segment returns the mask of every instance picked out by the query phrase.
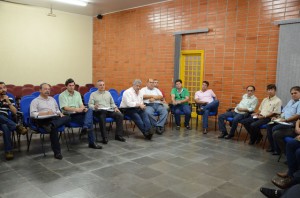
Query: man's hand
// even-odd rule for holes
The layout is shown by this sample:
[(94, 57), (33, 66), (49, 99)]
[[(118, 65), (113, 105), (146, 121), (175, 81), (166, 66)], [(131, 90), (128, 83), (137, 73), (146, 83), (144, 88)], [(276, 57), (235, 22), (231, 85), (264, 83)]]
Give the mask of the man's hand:
[(61, 113), (59, 113), (60, 118), (61, 117), (64, 117), (65, 115)]
[(120, 111), (116, 106), (114, 110), (116, 112), (122, 113)]
[(149, 99), (149, 102), (154, 102), (155, 101), (155, 97), (154, 99), (153, 97)]
[(147, 107), (143, 104), (140, 104), (139, 107), (143, 110)]
[(294, 138), (299, 141), (300, 141), (300, 135), (299, 135)]

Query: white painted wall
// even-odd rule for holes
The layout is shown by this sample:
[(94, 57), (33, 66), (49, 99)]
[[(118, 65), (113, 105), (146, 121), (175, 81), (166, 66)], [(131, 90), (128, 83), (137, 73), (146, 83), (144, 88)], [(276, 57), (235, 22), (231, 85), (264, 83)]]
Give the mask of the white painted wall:
[(93, 28), (92, 17), (52, 10), (57, 17), (52, 17), (46, 16), (51, 10), (42, 8), (0, 2), (0, 80), (8, 84), (22, 85), (28, 83), (37, 85), (43, 82), (47, 82), (51, 84), (64, 83), (66, 79), (70, 77), (74, 78), (75, 82), (81, 85), (92, 82), (92, 50)]

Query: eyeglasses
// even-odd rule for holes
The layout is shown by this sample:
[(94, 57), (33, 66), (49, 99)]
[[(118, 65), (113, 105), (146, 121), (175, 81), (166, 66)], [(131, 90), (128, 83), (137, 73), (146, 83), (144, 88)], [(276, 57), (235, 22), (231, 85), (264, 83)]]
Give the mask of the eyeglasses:
[(253, 92), (255, 90), (246, 90), (249, 92)]

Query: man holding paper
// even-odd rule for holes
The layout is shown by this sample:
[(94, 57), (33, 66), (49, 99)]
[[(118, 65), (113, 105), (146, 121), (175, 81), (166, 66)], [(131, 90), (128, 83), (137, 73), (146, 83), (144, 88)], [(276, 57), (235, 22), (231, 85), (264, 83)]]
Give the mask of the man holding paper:
[(64, 116), (60, 111), (58, 105), (53, 97), (49, 96), (50, 94), (50, 85), (46, 83), (42, 83), (40, 86), (40, 96), (39, 96), (32, 101), (30, 105), (30, 116), (34, 118), (35, 118), (37, 125), (45, 129), (46, 132), (50, 134), (51, 146), (54, 153), (54, 158), (61, 160), (63, 157), (61, 153), (60, 143), (59, 142), (57, 128), (58, 128), (69, 123), (70, 119), (68, 116)]
[(270, 142), (271, 148), (266, 151), (273, 152), (274, 156), (280, 154), (280, 152), (284, 152), (285, 154), (285, 145), (284, 138), (288, 136), (291, 137), (295, 137), (296, 135), (294, 128), (295, 123), (300, 117), (300, 101), (299, 103), (300, 95), (300, 88), (299, 86), (295, 86), (290, 89), (291, 96), (292, 98), (283, 109), (280, 118), (274, 119), (273, 118), (274, 122), (275, 123), (268, 125), (267, 129), (269, 144)]
[(66, 80), (65, 85), (67, 89), (59, 95), (59, 104), (61, 109), (62, 109), (64, 114), (70, 115), (71, 121), (72, 122), (76, 123), (82, 126), (81, 134), (85, 134), (88, 133), (88, 139), (89, 143), (88, 146), (89, 148), (98, 149), (102, 149), (102, 146), (96, 144), (95, 141), (93, 126), (93, 110), (85, 107), (83, 104), (82, 99), (80, 93), (75, 90), (75, 83), (73, 79), (70, 78)]
[(276, 86), (273, 84), (269, 84), (267, 87), (267, 91), (268, 97), (264, 98), (264, 99), (260, 105), (259, 110), (257, 113), (253, 113), (251, 117), (241, 120), (240, 123), (242, 123), (247, 131), (250, 135), (250, 140), (249, 145), (252, 145), (261, 141), (262, 137), (262, 135), (260, 131), (260, 126), (266, 124), (271, 121), (271, 118), (275, 116), (280, 114), (282, 102), (281, 101), (276, 95)]
[(99, 118), (100, 122), (100, 127), (101, 135), (103, 140), (102, 141), (103, 145), (108, 143), (108, 134), (106, 128), (106, 117), (110, 117), (115, 119), (116, 121), (116, 127), (115, 140), (122, 141), (120, 142), (125, 142), (126, 140), (123, 136), (123, 115), (119, 110), (115, 104), (114, 100), (109, 92), (105, 90), (105, 83), (103, 80), (99, 80), (96, 85), (98, 89), (98, 90), (94, 92), (90, 95), (89, 104), (88, 103), (89, 107), (90, 108), (94, 110), (97, 117)]

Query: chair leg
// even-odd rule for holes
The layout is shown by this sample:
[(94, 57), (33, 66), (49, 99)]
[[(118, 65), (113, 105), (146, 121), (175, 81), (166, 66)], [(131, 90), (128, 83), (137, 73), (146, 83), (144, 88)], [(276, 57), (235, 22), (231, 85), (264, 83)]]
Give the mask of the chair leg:
[(264, 150), (265, 146), (267, 139), (267, 135), (266, 136), (263, 144), (263, 148)]
[(246, 136), (244, 142), (245, 144), (248, 138), (248, 133), (247, 131)]
[(198, 115), (197, 113), (196, 122), (196, 131), (198, 128)]
[(42, 149), (44, 154), (44, 158), (46, 156), (45, 152), (44, 143), (44, 134), (40, 134), (41, 143), (42, 145)]
[(240, 129), (238, 133), (237, 142), (239, 140), (241, 132), (242, 132), (242, 128), (243, 126), (241, 124)]
[[(65, 141), (66, 145), (69, 152), (69, 145), (67, 140), (66, 133), (64, 131), (64, 136), (63, 134)], [(60, 136), (62, 136), (62, 132), (60, 132)]]
[(281, 152), (278, 158), (277, 162), (280, 162), (281, 156), (282, 158), (282, 154)]
[(215, 117), (215, 131), (217, 131), (217, 114)]
[(31, 133), (30, 136), (29, 141), (27, 137), (27, 152), (29, 152), (29, 150), (32, 138), (33, 133)]

